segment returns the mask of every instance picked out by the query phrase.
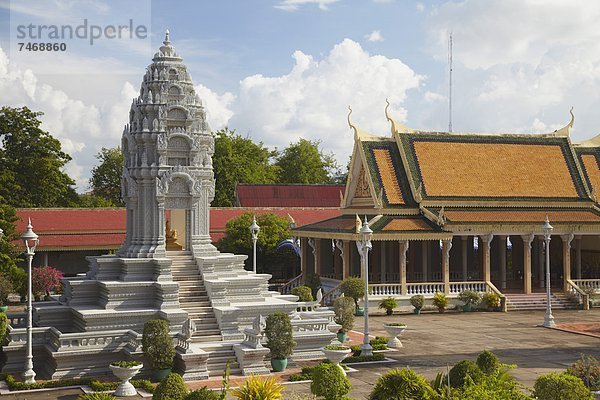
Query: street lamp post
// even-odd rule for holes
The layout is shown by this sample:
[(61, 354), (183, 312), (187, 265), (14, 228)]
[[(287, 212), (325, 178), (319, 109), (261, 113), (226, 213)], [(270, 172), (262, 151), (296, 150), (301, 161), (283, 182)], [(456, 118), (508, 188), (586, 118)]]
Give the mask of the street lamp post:
[(26, 250), (25, 254), (27, 258), (28, 270), (28, 283), (27, 306), (27, 328), (26, 326), (27, 341), (25, 371), (23, 374), (23, 378), (26, 383), (35, 383), (35, 378), (36, 374), (33, 369), (32, 338), (32, 259), (35, 254), (35, 250), (39, 242), (38, 239), (38, 235), (34, 233), (32, 229), (31, 221), (29, 218), (27, 229), (21, 236), (23, 242)]
[(550, 245), (551, 235), (553, 228), (549, 222), (548, 216), (546, 216), (546, 219), (542, 229), (544, 234), (545, 244), (546, 268), (546, 311), (543, 326), (546, 327), (554, 327), (555, 325), (554, 319), (552, 314), (551, 305), (551, 298), (550, 275)]
[(256, 266), (257, 262), (256, 263), (257, 255), (256, 246), (259, 230), (260, 232), (260, 226), (257, 224), (255, 216), (253, 216), (253, 220), (251, 225), (249, 228), (251, 233), (253, 244), (253, 271), (256, 275), (257, 268), (256, 270)]
[(369, 335), (369, 312), (368, 308), (369, 300), (368, 296), (369, 294), (369, 288), (368, 284), (369, 280), (368, 275), (369, 268), (368, 267), (368, 253), (372, 248), (371, 239), (373, 231), (369, 228), (369, 224), (366, 216), (359, 233), (360, 233), (360, 239), (357, 243), (358, 250), (361, 257), (362, 274), (364, 278), (365, 287), (364, 302), (364, 334), (363, 343), (361, 347), (361, 356), (373, 356), (373, 349), (370, 344)]

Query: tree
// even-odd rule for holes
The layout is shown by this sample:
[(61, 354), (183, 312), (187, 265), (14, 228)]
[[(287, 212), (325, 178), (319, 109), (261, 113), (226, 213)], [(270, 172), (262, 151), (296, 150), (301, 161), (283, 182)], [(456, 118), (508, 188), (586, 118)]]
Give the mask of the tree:
[(6, 276), (10, 277), (14, 291), (18, 293), (23, 294), (26, 289), (26, 284), (27, 276), (25, 271), (17, 266), (17, 262), (20, 261), (19, 256), (20, 250), (12, 244), (12, 241), (18, 239), (20, 235), (16, 232), (15, 223), (18, 218), (16, 214), (16, 210), (11, 206), (5, 203), (2, 197), (0, 197), (0, 228), (3, 232), (3, 236), (0, 239), (0, 274)]
[[(220, 251), (227, 252), (249, 254), (252, 252), (253, 245), (249, 228), (252, 222), (253, 213), (247, 212), (234, 219), (229, 220), (226, 225), (226, 231), (225, 236), (216, 244)], [(282, 241), (290, 237), (289, 223), (286, 218), (278, 216), (272, 213), (267, 213), (256, 216), (257, 222), (260, 227), (260, 231), (258, 235), (257, 244), (265, 253), (270, 254), (274, 253), (278, 244)]]
[(42, 113), (31, 111), (28, 107), (14, 108), (4, 106), (0, 110), (0, 194), (8, 204), (14, 207), (44, 207), (71, 206), (77, 204), (78, 198), (73, 186), (74, 182), (62, 169), (71, 160), (70, 156), (62, 151), (60, 142), (45, 131), (40, 128), (41, 122), (38, 118)]
[(247, 183), (260, 184), (276, 182), (278, 169), (270, 162), (277, 153), (265, 147), (262, 142), (254, 143), (251, 139), (243, 137), (227, 128), (214, 133), (215, 139), (215, 152), (213, 158), (213, 166), (216, 182), (215, 197), (212, 203), (212, 207), (230, 207), (234, 205), (235, 199), (235, 183)]
[(90, 185), (92, 189), (92, 194), (97, 197), (105, 199), (113, 206), (123, 206), (124, 204), (121, 198), (121, 191), (120, 193), (123, 161), (123, 155), (119, 147), (115, 148), (105, 148), (103, 147), (96, 157), (100, 163), (93, 168), (91, 172)]
[(277, 158), (275, 165), (279, 167), (279, 183), (286, 183), (316, 184), (331, 183), (334, 181), (334, 177), (339, 174), (337, 163), (331, 154), (324, 154), (320, 148), (320, 141), (311, 141), (301, 138), (298, 142), (290, 144)]

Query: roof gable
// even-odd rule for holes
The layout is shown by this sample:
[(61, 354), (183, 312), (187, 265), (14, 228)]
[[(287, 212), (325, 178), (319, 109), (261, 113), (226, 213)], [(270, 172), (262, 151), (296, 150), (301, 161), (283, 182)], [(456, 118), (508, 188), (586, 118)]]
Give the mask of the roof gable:
[(592, 192), (592, 196), (597, 204), (599, 200), (598, 197), (600, 193), (600, 148), (596, 147), (597, 148), (576, 148), (576, 153), (581, 165), (584, 176)]
[(478, 135), (416, 132), (399, 134), (400, 142), (408, 160), (409, 168), (415, 188), (421, 186), (423, 199), (468, 200), (537, 200), (542, 201), (557, 200), (566, 201), (587, 200), (584, 184), (566, 137), (524, 135)]

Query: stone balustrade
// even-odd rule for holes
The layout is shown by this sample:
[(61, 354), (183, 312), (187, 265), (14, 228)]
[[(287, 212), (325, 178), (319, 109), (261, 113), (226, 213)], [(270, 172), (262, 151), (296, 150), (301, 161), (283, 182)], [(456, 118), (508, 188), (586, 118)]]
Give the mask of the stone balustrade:
[(581, 289), (585, 291), (589, 289), (595, 289), (596, 292), (600, 292), (600, 279), (572, 279), (571, 281)]

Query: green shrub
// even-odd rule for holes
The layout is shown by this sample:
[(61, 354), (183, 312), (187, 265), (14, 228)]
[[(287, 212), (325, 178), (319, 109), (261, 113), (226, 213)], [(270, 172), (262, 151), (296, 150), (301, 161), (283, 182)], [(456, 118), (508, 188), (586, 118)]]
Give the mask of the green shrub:
[(342, 362), (342, 363), (347, 364), (363, 362), (382, 361), (385, 359), (385, 355), (381, 353), (376, 353), (371, 356), (360, 356), (362, 355), (354, 356), (350, 356), (345, 358)]
[(424, 302), (425, 300), (423, 295), (414, 295), (410, 298), (410, 302), (412, 306), (416, 309), (420, 309), (423, 308)]
[(398, 304), (395, 298), (391, 297), (388, 297), (380, 301), (378, 308), (381, 309), (385, 309), (387, 315), (392, 315), (393, 311), (393, 309), (397, 307), (399, 305)]
[(231, 394), (235, 398), (241, 400), (279, 400), (283, 398), (282, 393), (284, 387), (272, 376), (260, 376), (250, 375), (239, 388), (232, 390)]
[(466, 305), (471, 305), (475, 306), (479, 304), (480, 303), (482, 298), (480, 294), (477, 292), (470, 290), (462, 290), (457, 297), (459, 301), (463, 302)]
[(334, 300), (334, 308), (335, 316), (334, 320), (337, 324), (341, 325), (340, 332), (349, 332), (353, 328), (355, 320), (355, 307), (354, 303), (352, 299), (348, 297), (339, 297)]
[(153, 395), (153, 400), (184, 400), (184, 399), (188, 393), (188, 390), (181, 376), (175, 373), (170, 373), (156, 388)]
[(487, 375), (493, 374), (499, 370), (501, 365), (499, 360), (497, 356), (493, 353), (489, 351), (485, 350), (481, 353), (480, 353), (476, 361), (476, 363), (480, 370)]
[(389, 371), (378, 379), (373, 389), (368, 398), (370, 400), (393, 400), (416, 399), (428, 400), (434, 398), (434, 391), (424, 377), (409, 369), (394, 369)]
[(298, 301), (305, 302), (311, 302), (313, 301), (313, 297), (311, 288), (308, 286), (302, 285), (296, 287), (292, 289), (291, 294), (299, 297)]
[(462, 360), (456, 364), (450, 369), (449, 374), (450, 382), (450, 386), (456, 388), (462, 387), (465, 383), (467, 377), (470, 377), (475, 383), (481, 380), (483, 376), (483, 372), (479, 368), (473, 361), (467, 360)]
[(267, 341), (265, 347), (269, 348), (271, 352), (271, 357), (275, 359), (284, 359), (291, 355), (296, 344), (293, 338), (292, 325), (288, 314), (282, 312), (278, 312), (268, 316), (266, 320), (265, 333)]
[(4, 343), (4, 340), (6, 336), (8, 323), (8, 319), (6, 314), (0, 312), (0, 347), (2, 347)]
[(190, 392), (185, 398), (185, 400), (219, 400), (220, 398), (220, 394), (206, 387)]
[(556, 373), (551, 373), (538, 377), (534, 386), (533, 396), (540, 400), (593, 400), (594, 398), (589, 389), (584, 384), (580, 378), (564, 373), (560, 374)]
[(484, 305), (485, 303), (488, 308), (492, 308), (494, 309), (500, 307), (501, 303), (501, 299), (499, 295), (493, 292), (487, 292), (483, 295), (483, 299)]
[[(509, 375), (502, 371), (498, 371), (491, 375), (484, 375), (480, 381), (474, 382), (469, 378), (461, 388), (452, 390), (451, 400), (465, 400), (469, 399), (480, 400), (532, 400), (532, 398), (520, 390), (520, 385)], [(443, 394), (446, 388), (438, 392)]]
[(445, 294), (440, 292), (436, 292), (433, 297), (432, 303), (441, 312), (447, 307), (448, 303), (448, 299)]
[(131, 368), (142, 365), (142, 363), (138, 361), (125, 361), (124, 360), (120, 361), (112, 362), (111, 365), (114, 366), (122, 368)]
[(316, 295), (319, 288), (321, 288), (321, 283), (320, 276), (314, 273), (308, 273), (305, 279), (305, 285), (311, 288), (313, 298), (316, 298)]
[(13, 285), (11, 279), (8, 275), (2, 274), (0, 274), (0, 306), (3, 306), (8, 305), (8, 297), (14, 290)]
[(151, 368), (158, 370), (170, 368), (174, 365), (175, 349), (172, 338), (169, 335), (169, 329), (167, 321), (159, 319), (147, 321), (144, 326), (142, 340), (142, 352), (150, 364)]
[(313, 381), (310, 388), (312, 393), (318, 396), (322, 396), (326, 400), (342, 400), (351, 391), (351, 385), (349, 380), (343, 373), (340, 368), (335, 365), (323, 363), (316, 367), (313, 373)]
[(118, 398), (114, 396), (114, 395), (106, 393), (89, 393), (85, 394), (82, 394), (77, 397), (77, 400), (113, 400)]
[(567, 369), (567, 373), (580, 378), (589, 389), (596, 391), (600, 390), (600, 361), (591, 356), (587, 356), (582, 354), (580, 359), (573, 364)]
[(358, 309), (358, 301), (364, 296), (365, 292), (365, 283), (362, 278), (354, 277), (347, 277), (341, 284), (340, 289), (344, 295), (353, 299), (355, 304), (355, 308)]

